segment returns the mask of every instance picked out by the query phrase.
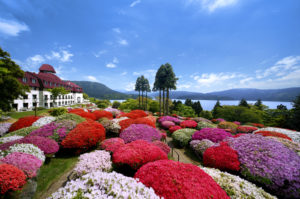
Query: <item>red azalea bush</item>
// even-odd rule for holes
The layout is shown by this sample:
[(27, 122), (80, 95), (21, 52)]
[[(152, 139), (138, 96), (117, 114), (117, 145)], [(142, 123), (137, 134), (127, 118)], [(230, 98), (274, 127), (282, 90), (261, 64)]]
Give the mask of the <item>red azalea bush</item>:
[(164, 152), (158, 147), (153, 144), (143, 140), (136, 140), (119, 148), (114, 152), (112, 157), (113, 163), (117, 165), (117, 166), (128, 165), (133, 169), (135, 170), (139, 168), (143, 165), (149, 162), (152, 162), (158, 160), (164, 159), (168, 159), (167, 154)]
[(148, 187), (152, 187), (155, 191), (156, 194), (166, 199), (183, 198), (204, 199), (202, 198), (210, 199), (208, 198), (219, 199), (231, 199), (222, 188), (207, 174), (203, 170), (196, 166), (191, 164), (187, 164), (170, 160), (159, 160), (154, 162), (149, 163), (141, 167), (136, 173), (134, 177)]
[(3, 194), (7, 192), (8, 191), (14, 191), (21, 190), (22, 188), (26, 183), (26, 176), (23, 171), (14, 166), (7, 164), (0, 164), (0, 193)]
[(86, 119), (90, 119), (95, 121), (97, 119), (95, 115), (93, 113), (89, 112), (83, 112), (85, 111), (81, 112), (71, 112), (82, 117)]
[(145, 111), (141, 110), (135, 110), (131, 111), (131, 112), (120, 115), (119, 117), (127, 117), (133, 119), (141, 118), (142, 117), (146, 117), (147, 115), (147, 113)]
[(120, 131), (121, 133), (124, 129), (128, 128), (132, 123), (133, 125), (134, 119), (124, 119), (126, 120), (121, 120), (119, 123), (119, 124), (121, 127)]
[(258, 131), (256, 132), (255, 133), (255, 134), (259, 134), (266, 137), (269, 136), (277, 137), (287, 139), (291, 141), (293, 140), (288, 136), (284, 134), (273, 131)]
[(239, 137), (247, 134), (244, 133), (239, 133), (235, 135), (232, 137), (237, 138)]
[(262, 128), (265, 126), (263, 124), (257, 123), (251, 123), (249, 124), (255, 127)]
[(252, 133), (252, 132), (257, 130), (259, 128), (248, 126), (240, 126), (236, 129), (237, 131), (237, 133)]
[(238, 152), (233, 149), (225, 142), (221, 142), (219, 146), (214, 147), (214, 146), (207, 149), (205, 151), (203, 155), (203, 160), (204, 166), (206, 166), (216, 168), (221, 170), (230, 171), (239, 171), (240, 169), (240, 163), (238, 159)]
[(138, 118), (133, 121), (133, 124), (145, 124), (154, 128), (156, 128), (156, 126), (155, 122), (154, 122), (149, 119), (144, 117), (145, 118)]
[(159, 140), (152, 142), (152, 144), (156, 145), (158, 147), (167, 154), (170, 152), (170, 147), (165, 143), (161, 141), (157, 141)]
[(181, 121), (180, 126), (183, 128), (196, 128), (197, 126), (197, 122), (196, 122), (193, 120), (186, 120), (182, 122)]
[(157, 118), (151, 115), (150, 115), (146, 117), (143, 117), (149, 119), (152, 123), (156, 124), (156, 120)]
[(32, 124), (40, 118), (42, 117), (28, 116), (27, 116), (22, 118), (21, 118), (10, 126), (9, 131), (10, 132), (15, 131), (19, 129), (31, 126)]
[(77, 125), (74, 129), (69, 132), (65, 139), (61, 143), (64, 148), (76, 148), (85, 150), (90, 148), (96, 146), (99, 141), (103, 141), (105, 138), (105, 130), (103, 126), (99, 123), (94, 121), (86, 121)]
[(169, 132), (172, 133), (180, 129), (182, 129), (182, 127), (178, 126), (172, 126), (169, 128)]
[(124, 145), (125, 145), (125, 143), (123, 139), (119, 138), (112, 138), (108, 139), (105, 139), (105, 140), (101, 142), (100, 147), (100, 148), (105, 150), (108, 151), (113, 152), (119, 148), (120, 147)]
[(101, 118), (105, 118), (104, 117), (109, 119), (113, 119), (113, 114), (110, 112), (103, 110), (99, 111), (101, 110), (97, 110), (93, 112), (91, 112), (95, 115), (96, 119), (97, 120)]

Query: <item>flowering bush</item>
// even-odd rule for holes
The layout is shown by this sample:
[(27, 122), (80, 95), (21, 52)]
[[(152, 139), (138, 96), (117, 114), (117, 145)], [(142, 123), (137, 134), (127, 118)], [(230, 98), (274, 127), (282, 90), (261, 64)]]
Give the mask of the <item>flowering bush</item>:
[(71, 113), (67, 114), (64, 114), (57, 117), (56, 116), (56, 121), (66, 120), (70, 120), (74, 121), (78, 124), (85, 121), (86, 119), (80, 116), (75, 114), (70, 114)]
[(213, 146), (215, 143), (212, 142), (212, 141), (205, 139), (201, 140), (192, 140), (190, 143), (190, 145), (193, 150), (197, 156), (201, 159), (202, 159), (203, 154), (205, 151), (207, 149)]
[(119, 138), (109, 138), (111, 139), (106, 139), (103, 141), (102, 141), (100, 145), (101, 149), (103, 149), (107, 151), (113, 152), (122, 146), (126, 144), (125, 143), (123, 139)]
[(141, 167), (136, 173), (134, 177), (138, 179), (145, 185), (154, 189), (156, 194), (166, 199), (183, 198), (191, 198), (196, 199), (200, 198), (229, 199), (226, 193), (211, 177), (198, 167), (194, 165), (177, 162), (170, 160), (160, 160), (153, 162), (149, 163)]
[(120, 133), (120, 138), (121, 138), (127, 143), (137, 140), (144, 140), (150, 142), (154, 141), (155, 140), (159, 140), (161, 139), (161, 135), (160, 131), (155, 128), (151, 127), (147, 125), (141, 124), (133, 124)]
[(50, 196), (49, 199), (73, 199), (77, 197), (84, 198), (128, 198), (136, 199), (134, 198), (143, 199), (159, 199), (152, 188), (149, 188), (134, 179), (115, 172), (108, 173), (99, 171), (95, 171), (87, 174), (78, 179), (68, 182), (64, 188), (61, 188)]
[(11, 146), (10, 146), (8, 150), (7, 149), (7, 154), (9, 154), (15, 152), (20, 152), (32, 155), (36, 157), (42, 161), (43, 162), (45, 161), (45, 157), (44, 153), (41, 149), (36, 146), (32, 144), (15, 144)]
[(145, 117), (144, 118), (140, 118), (134, 119), (133, 124), (145, 124), (154, 128), (156, 128), (156, 126), (155, 122), (152, 122), (154, 121), (149, 119)]
[(162, 128), (167, 129), (168, 129), (173, 126), (175, 126), (175, 123), (171, 121), (165, 121), (161, 122), (161, 124)]
[(178, 126), (172, 126), (169, 128), (169, 132), (172, 133), (180, 129), (182, 129), (182, 127)]
[(23, 138), (23, 136), (12, 135), (14, 136), (5, 137), (1, 137), (0, 140), (0, 144), (7, 143), (13, 141), (18, 140)]
[(23, 171), (27, 176), (29, 178), (35, 177), (36, 175), (37, 170), (41, 167), (42, 163), (42, 161), (36, 157), (32, 155), (20, 152), (13, 152), (0, 160), (1, 162), (15, 166)]
[(113, 114), (110, 112), (104, 110), (100, 111), (102, 110), (97, 110), (92, 113), (95, 115), (96, 119), (97, 120), (101, 118), (113, 119)]
[(105, 118), (106, 119), (101, 119), (101, 122), (99, 119), (99, 123), (101, 123), (105, 129), (107, 133), (110, 132), (117, 134), (120, 132), (121, 127), (118, 123), (113, 121), (114, 120), (110, 120)]
[(234, 171), (239, 171), (240, 169), (240, 163), (238, 159), (238, 155), (236, 151), (229, 146), (226, 142), (222, 142), (221, 141), (220, 146), (213, 146), (205, 150), (204, 154), (203, 155), (203, 161), (204, 165), (210, 167), (217, 168), (221, 170)]
[(57, 142), (55, 140), (48, 138), (37, 136), (28, 136), (30, 137), (25, 137), (18, 142), (21, 143), (25, 143), (32, 144), (40, 148), (44, 153), (45, 154), (54, 154), (59, 150), (59, 146)]
[(292, 140), (292, 139), (286, 135), (285, 134), (279, 133), (272, 131), (266, 131), (258, 130), (260, 131), (256, 131), (255, 134), (259, 134), (266, 137), (270, 136), (274, 137), (278, 137), (290, 140), (291, 142)]
[(101, 150), (96, 150), (96, 151), (88, 153), (83, 154), (79, 156), (79, 160), (74, 169), (74, 171), (76, 175), (78, 177), (91, 172), (96, 171), (105, 171), (107, 172), (111, 170), (112, 168), (111, 156), (110, 156), (109, 152)]
[(107, 107), (109, 108), (105, 108), (104, 110), (109, 112), (113, 114), (114, 117), (116, 117), (120, 115), (121, 113), (121, 111), (115, 108)]
[(8, 132), (10, 127), (12, 124), (13, 123), (0, 123), (0, 136), (1, 136)]
[(12, 165), (6, 164), (0, 164), (0, 193), (3, 194), (7, 192), (8, 191), (14, 191), (21, 190), (22, 188), (26, 183), (26, 177), (23, 171)]
[(218, 125), (218, 123), (226, 121), (225, 119), (221, 118), (216, 118), (218, 119), (214, 119), (210, 120), (214, 123), (217, 123)]
[(30, 126), (32, 127), (28, 127), (17, 130), (9, 133), (4, 136), (5, 137), (14, 136), (12, 135), (22, 136), (26, 136), (33, 131), (39, 128), (40, 127), (36, 127)]
[(259, 123), (247, 123), (247, 125), (249, 125), (259, 128), (264, 128), (264, 125)]
[(132, 123), (133, 125), (134, 119), (123, 119), (125, 120), (121, 120), (119, 123), (119, 124), (121, 127), (120, 131), (121, 133), (124, 129), (128, 128)]
[(200, 121), (197, 125), (196, 129), (201, 130), (203, 128), (217, 128), (217, 125), (210, 122), (208, 122)]
[(50, 123), (54, 121), (56, 118), (51, 116), (48, 116), (40, 118), (31, 125), (34, 126), (40, 127)]
[(225, 129), (211, 128), (204, 128), (199, 131), (195, 132), (192, 136), (192, 140), (198, 140), (207, 139), (212, 141), (213, 142), (217, 143), (223, 140), (228, 137), (234, 137), (229, 133), (224, 130)]
[(168, 158), (165, 152), (164, 152), (158, 147), (151, 143), (149, 143), (143, 140), (137, 140), (127, 144), (126, 144), (118, 149), (113, 153), (113, 163), (117, 165), (117, 166), (128, 165), (133, 169), (135, 170), (147, 163), (150, 162), (162, 159), (168, 159)]
[(71, 112), (82, 117), (86, 119), (90, 119), (95, 121), (96, 119), (97, 121), (97, 117), (92, 113), (83, 111), (78, 111), (80, 112)]
[(192, 119), (194, 120), (194, 121), (198, 123), (200, 122), (213, 123), (211, 121), (205, 118), (201, 117), (197, 117)]
[(248, 134), (253, 132), (254, 131), (258, 129), (259, 128), (248, 126), (238, 126), (237, 131), (237, 133), (248, 133)]
[(289, 149), (279, 142), (273, 140), (256, 134), (248, 134), (235, 138), (228, 139), (228, 143), (233, 149), (237, 151), (241, 165), (241, 174), (247, 178), (263, 184), (277, 195), (287, 198), (299, 198), (300, 194), (299, 190), (300, 184), (300, 157), (293, 151)]
[(224, 121), (222, 123), (221, 121), (218, 125), (218, 128), (225, 129), (229, 129), (233, 132), (236, 132), (236, 130), (238, 127), (238, 125), (232, 122), (228, 122)]
[(95, 146), (100, 141), (104, 140), (105, 138), (105, 130), (103, 126), (97, 122), (91, 121), (87, 121), (79, 124), (72, 130), (69, 133), (66, 137), (61, 143), (64, 148), (75, 148), (85, 150)]
[(238, 176), (233, 175), (226, 172), (223, 172), (217, 169), (209, 168), (204, 167), (203, 170), (215, 180), (228, 195), (232, 199), (248, 198), (263, 199), (276, 199), (276, 197), (271, 195), (263, 190), (263, 189), (258, 187), (254, 184), (243, 179)]
[(158, 122), (161, 123), (164, 121), (169, 121), (173, 122), (177, 124), (180, 124), (181, 121), (177, 118), (175, 117), (167, 116), (163, 116), (159, 118)]
[(167, 154), (170, 152), (170, 148), (166, 143), (159, 141), (155, 141), (151, 143), (155, 145), (158, 147)]
[(192, 120), (184, 120), (186, 121), (182, 121), (180, 124), (181, 127), (184, 128), (196, 128), (197, 126), (197, 122), (196, 122)]
[(274, 137), (270, 136), (272, 137), (268, 137), (275, 140), (283, 144), (288, 148), (294, 151), (300, 155), (300, 143), (294, 142), (287, 139), (282, 138), (278, 137)]
[(240, 125), (242, 124), (238, 121), (234, 121), (233, 123), (239, 126)]
[(21, 118), (10, 126), (9, 132), (15, 131), (19, 129), (31, 126), (33, 126), (31, 125), (41, 117), (30, 116), (26, 116), (26, 117)]
[(183, 128), (184, 129), (180, 129), (174, 132), (172, 135), (173, 140), (175, 143), (176, 144), (182, 147), (183, 147), (187, 146), (190, 141), (192, 137), (192, 136), (196, 131), (195, 129)]
[[(260, 129), (258, 130), (262, 131), (273, 131), (275, 132), (284, 134), (291, 138), (294, 142), (296, 142), (300, 143), (300, 132), (290, 130), (286, 129), (272, 127), (269, 127)], [(254, 134), (256, 132), (255, 130)]]
[(143, 118), (145, 118), (149, 120), (154, 124), (156, 124), (156, 117), (155, 117), (151, 115), (148, 116)]
[(141, 118), (142, 117), (146, 117), (147, 115), (147, 113), (145, 111), (141, 110), (134, 110), (128, 113), (122, 114), (121, 117), (127, 117), (133, 119)]

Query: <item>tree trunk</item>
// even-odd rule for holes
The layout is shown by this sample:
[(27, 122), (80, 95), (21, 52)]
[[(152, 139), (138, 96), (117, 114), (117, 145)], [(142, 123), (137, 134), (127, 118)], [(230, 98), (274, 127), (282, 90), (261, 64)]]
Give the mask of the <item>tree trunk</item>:
[(138, 95), (139, 101), (139, 109), (140, 107), (140, 89), (139, 92), (139, 97)]
[(161, 89), (159, 89), (159, 116), (161, 116)]
[(167, 88), (167, 94), (166, 107), (166, 114), (169, 115), (169, 88)]
[(163, 88), (163, 115), (165, 115), (165, 88)]
[(144, 107), (143, 94), (143, 90), (142, 93), (142, 105), (144, 111)]
[(146, 104), (145, 109), (147, 112), (147, 90), (146, 93)]

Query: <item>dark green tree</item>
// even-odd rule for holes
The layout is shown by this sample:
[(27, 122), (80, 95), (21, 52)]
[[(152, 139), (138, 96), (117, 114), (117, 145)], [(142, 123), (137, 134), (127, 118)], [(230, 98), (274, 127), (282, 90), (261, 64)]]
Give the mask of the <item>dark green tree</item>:
[(256, 106), (258, 110), (263, 110), (263, 105), (261, 99), (258, 99), (254, 105), (255, 106)]
[(186, 99), (184, 104), (187, 106), (188, 106), (192, 107), (193, 103), (191, 99)]
[(142, 75), (140, 78), (140, 89), (142, 93), (142, 106), (144, 110), (144, 99), (145, 85), (145, 77)]
[(166, 91), (166, 102), (165, 100), (166, 108), (166, 113), (168, 116), (169, 112), (169, 103), (170, 99), (169, 94), (171, 89), (176, 90), (176, 83), (178, 79), (175, 75), (175, 74), (171, 65), (172, 64), (166, 63), (165, 65), (166, 75), (165, 84), (164, 84)]
[(219, 108), (223, 108), (222, 107), (219, 100), (218, 99), (212, 111), (212, 114), (214, 118), (216, 118), (218, 111)]
[(192, 107), (199, 118), (201, 111), (202, 113), (203, 109), (201, 105), (200, 101), (196, 101), (198, 102), (194, 102), (192, 105)]
[(158, 69), (156, 73), (155, 80), (153, 88), (153, 91), (159, 91), (159, 112), (160, 116), (162, 112), (162, 94), (161, 96), (162, 92), (161, 91), (163, 90), (163, 86), (165, 77), (165, 66), (163, 65), (161, 65), (159, 69)]
[(146, 77), (143, 82), (143, 89), (146, 93), (145, 104), (145, 110), (147, 111), (148, 96), (147, 95), (148, 92), (152, 92), (151, 91), (148, 79)]
[(293, 128), (294, 129), (298, 131), (300, 131), (300, 96), (299, 94), (293, 102), (293, 107), (291, 111), (292, 111), (291, 124)]
[(280, 110), (284, 111), (288, 109), (287, 108), (285, 105), (281, 104), (277, 106), (277, 109)]
[(14, 99), (16, 99), (21, 96), (26, 96), (25, 92), (30, 90), (29, 89), (28, 87), (23, 85), (18, 79), (19, 77), (20, 79), (24, 77), (24, 73), (21, 69), (19, 65), (18, 65), (13, 61), (12, 61), (8, 52), (3, 51), (1, 47), (0, 48), (0, 109), (4, 111), (9, 111), (11, 108), (11, 103), (12, 105)]
[(114, 101), (112, 105), (112, 108), (117, 108), (115, 109), (120, 108), (118, 107), (122, 104), (118, 101)]
[(135, 91), (138, 91), (139, 93), (138, 100), (139, 98), (139, 108), (140, 106), (140, 92), (142, 88), (141, 82), (142, 84), (141, 79), (139, 76), (136, 81), (135, 87)]
[(245, 107), (250, 108), (250, 107), (245, 99), (244, 98), (240, 100), (242, 101), (240, 101), (238, 106), (242, 106)]

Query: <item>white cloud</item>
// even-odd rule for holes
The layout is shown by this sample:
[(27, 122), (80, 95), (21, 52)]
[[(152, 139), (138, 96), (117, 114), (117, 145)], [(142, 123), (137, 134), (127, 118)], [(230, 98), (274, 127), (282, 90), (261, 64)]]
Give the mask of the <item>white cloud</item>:
[(128, 91), (133, 91), (135, 88), (135, 83), (134, 82), (130, 82), (125, 86), (125, 90)]
[(245, 84), (245, 83), (250, 81), (253, 80), (253, 77), (250, 77), (240, 80), (240, 84)]
[(128, 45), (128, 41), (124, 39), (119, 39), (118, 43), (121, 45), (126, 46)]
[(191, 87), (191, 85), (189, 84), (180, 84), (176, 86), (179, 90), (182, 89), (187, 89)]
[(130, 4), (130, 7), (133, 7), (142, 2), (140, 1), (142, 0), (137, 0), (133, 2)]
[(63, 50), (62, 52), (62, 56), (60, 60), (63, 62), (68, 62), (73, 61), (71, 59), (72, 55), (73, 57), (74, 55), (66, 50)]
[(0, 32), (1, 32), (6, 35), (13, 36), (18, 36), (20, 32), (24, 31), (28, 31), (30, 30), (28, 26), (26, 24), (17, 22), (18, 21), (11, 20), (7, 20), (0, 18)]
[(122, 33), (120, 32), (122, 31), (118, 28), (113, 28), (113, 31), (118, 34)]
[(217, 9), (234, 5), (239, 1), (237, 0), (188, 0), (187, 3), (190, 4), (199, 4), (202, 8), (203, 9), (210, 11), (208, 12), (213, 12)]
[(49, 55), (45, 55), (45, 57), (49, 60), (57, 60), (61, 62), (72, 62), (71, 57), (75, 55), (71, 53), (67, 50), (63, 50), (61, 49), (58, 51), (51, 51), (51, 54)]
[(85, 76), (85, 78), (91, 81), (93, 81), (97, 82), (98, 81), (96, 77), (89, 75), (91, 76)]
[(196, 80), (198, 84), (202, 85), (200, 86), (205, 86), (209, 87), (213, 85), (214, 84), (218, 84), (224, 82), (226, 80), (233, 79), (239, 77), (241, 77), (242, 76), (235, 73), (209, 73), (211, 74), (206, 73), (199, 76), (200, 75), (193, 76), (194, 80)]
[(113, 63), (110, 63), (106, 64), (106, 67), (109, 68), (116, 68), (117, 66), (117, 65)]
[(107, 53), (107, 50), (102, 50), (96, 53), (93, 53), (96, 58), (97, 56), (97, 58), (106, 53)]
[(157, 71), (153, 69), (148, 69), (148, 70), (137, 72), (133, 72), (133, 75), (136, 76), (144, 75), (146, 78), (154, 78), (156, 74)]
[(127, 74), (126, 70), (125, 72), (121, 73), (121, 77), (122, 76), (128, 75)]

